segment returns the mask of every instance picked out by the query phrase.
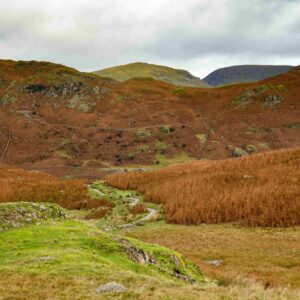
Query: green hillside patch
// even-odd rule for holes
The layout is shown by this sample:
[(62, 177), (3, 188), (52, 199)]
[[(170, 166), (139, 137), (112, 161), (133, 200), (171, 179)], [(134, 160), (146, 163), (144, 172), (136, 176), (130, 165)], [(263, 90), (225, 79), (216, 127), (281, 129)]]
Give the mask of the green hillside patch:
[(200, 78), (194, 76), (186, 71), (158, 65), (143, 63), (133, 63), (125, 65), (118, 66), (93, 72), (102, 77), (111, 78), (122, 82), (134, 78), (149, 78), (166, 82), (177, 86), (196, 87), (208, 87), (208, 84), (204, 83)]
[[(171, 285), (178, 288), (187, 284), (197, 283), (203, 286), (204, 279), (199, 269), (187, 261), (178, 253), (163, 247), (151, 245), (131, 239), (122, 238), (104, 233), (93, 226), (79, 221), (68, 220), (60, 222), (49, 222), (38, 226), (33, 225), (22, 228), (9, 230), (1, 233), (0, 244), (0, 294), (6, 299), (12, 297), (41, 299), (34, 294), (47, 292), (47, 296), (51, 295), (56, 299), (67, 298), (82, 299), (93, 298), (97, 287), (111, 281), (117, 281), (129, 289), (124, 295), (130, 299), (140, 299), (141, 290), (145, 294), (155, 291), (156, 287), (163, 283), (166, 288)], [(18, 289), (14, 289), (20, 282), (24, 282), (30, 279), (34, 281), (39, 278), (48, 283), (37, 291), (36, 284), (29, 284)], [(70, 290), (65, 287), (66, 282), (75, 288)], [(10, 285), (13, 279), (14, 286)]]

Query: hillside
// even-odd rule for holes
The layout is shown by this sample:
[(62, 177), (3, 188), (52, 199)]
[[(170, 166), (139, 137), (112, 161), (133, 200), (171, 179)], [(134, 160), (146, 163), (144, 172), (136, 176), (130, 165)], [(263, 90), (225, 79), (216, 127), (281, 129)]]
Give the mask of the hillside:
[(164, 204), (165, 217), (168, 222), (178, 224), (191, 224), (198, 225), (204, 223), (235, 223), (250, 226), (267, 226), (282, 227), (300, 225), (300, 148), (286, 150), (282, 150), (235, 159), (229, 159), (216, 162), (204, 161), (175, 165), (156, 171), (140, 173), (110, 175), (105, 179), (109, 184), (122, 189), (133, 189), (143, 193), (146, 199), (155, 203)]
[(97, 71), (93, 72), (100, 76), (114, 79), (122, 82), (128, 80), (132, 78), (151, 78), (157, 80), (163, 81), (177, 86), (196, 87), (205, 87), (209, 86), (198, 78), (186, 71), (158, 65), (143, 63), (133, 63), (125, 65), (118, 66)]
[(248, 82), (253, 82), (261, 80), (284, 73), (288, 71), (294, 67), (290, 66), (257, 65), (240, 65), (236, 66), (228, 67), (216, 70), (211, 73), (204, 78), (203, 81), (212, 86), (217, 86), (229, 84)]
[(139, 78), (121, 82), (85, 73), (63, 66), (45, 62), (30, 62), (0, 61), (0, 162), (32, 170), (40, 170), (57, 176), (99, 178), (107, 173), (160, 167), (173, 163), (201, 159), (220, 159), (245, 155), (284, 148), (299, 146), (300, 136), (299, 112), (300, 74), (296, 68), (286, 73), (259, 82), (242, 84), (210, 89), (179, 87), (147, 78)]

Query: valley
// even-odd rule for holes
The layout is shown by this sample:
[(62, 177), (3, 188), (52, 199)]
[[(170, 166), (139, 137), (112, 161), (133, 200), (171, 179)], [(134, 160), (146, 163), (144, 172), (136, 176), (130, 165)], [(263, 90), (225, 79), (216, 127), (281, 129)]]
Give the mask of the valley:
[[(285, 73), (259, 81), (215, 87), (195, 87), (174, 85), (159, 78), (148, 77), (148, 68), (144, 71), (129, 79), (118, 69), (109, 71), (122, 77), (108, 78), (47, 62), (1, 60), (0, 66), (0, 299), (255, 299), (296, 299), (300, 297), (299, 267), (300, 181), (300, 120), (299, 115), (300, 71), (298, 66)], [(168, 76), (176, 76), (169, 70)]]

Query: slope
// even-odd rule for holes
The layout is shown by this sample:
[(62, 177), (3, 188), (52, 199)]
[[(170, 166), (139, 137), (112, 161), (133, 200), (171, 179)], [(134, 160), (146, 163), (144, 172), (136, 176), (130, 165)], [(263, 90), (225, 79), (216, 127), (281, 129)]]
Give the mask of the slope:
[(288, 71), (293, 68), (292, 66), (260, 65), (240, 65), (218, 69), (214, 71), (205, 77), (203, 81), (212, 86), (217, 86), (236, 83), (249, 82), (257, 81), (265, 79), (269, 77), (275, 76)]
[(40, 170), (59, 176), (100, 178), (104, 173), (151, 167), (158, 167), (176, 162), (199, 159), (219, 159), (290, 147), (299, 146), (300, 137), (299, 112), (300, 74), (296, 68), (286, 73), (262, 81), (209, 89), (182, 87), (176, 87), (167, 83), (147, 78), (135, 78), (124, 82), (120, 82), (90, 74), (82, 73), (70, 68), (45, 62), (24, 62), (0, 61), (0, 162), (28, 169)]
[(194, 76), (185, 70), (181, 70), (159, 65), (150, 64), (138, 62), (129, 64), (96, 71), (94, 73), (102, 77), (106, 77), (114, 79), (119, 81), (123, 81), (128, 80), (132, 78), (151, 78), (169, 83), (177, 86), (200, 87), (205, 87), (209, 86), (202, 81), (201, 82), (200, 78)]
[(112, 175), (106, 178), (108, 183), (119, 188), (137, 190), (143, 193), (148, 201), (152, 201), (156, 203), (163, 203), (165, 207), (164, 211), (168, 222), (178, 224), (229, 223), (234, 222), (242, 225), (255, 226), (267, 226), (282, 227), (300, 225), (300, 147), (295, 149), (281, 150), (235, 159), (229, 159), (216, 162), (206, 161), (194, 162), (178, 165), (174, 165), (167, 168), (151, 172)]

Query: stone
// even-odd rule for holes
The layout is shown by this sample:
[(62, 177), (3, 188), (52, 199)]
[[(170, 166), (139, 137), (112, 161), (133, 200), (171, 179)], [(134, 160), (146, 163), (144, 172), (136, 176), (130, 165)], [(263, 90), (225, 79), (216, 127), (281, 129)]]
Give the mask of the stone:
[(86, 113), (91, 111), (91, 106), (87, 103), (84, 102), (80, 103), (80, 104), (78, 108), (79, 111)]
[(248, 145), (244, 145), (246, 146), (244, 147), (248, 153), (252, 153), (257, 151), (257, 147), (255, 145), (251, 144), (246, 144)]
[(55, 260), (55, 257), (51, 256), (41, 256), (43, 257), (39, 257), (38, 260), (39, 261), (47, 262), (48, 261)]
[(184, 267), (182, 264), (182, 263), (178, 257), (174, 254), (170, 256), (170, 257), (172, 261), (176, 266), (182, 268), (180, 267)]
[(9, 95), (7, 94), (3, 96), (0, 100), (0, 106), (3, 106), (12, 104), (17, 101), (17, 98)]
[(208, 264), (212, 265), (216, 267), (221, 267), (219, 266), (223, 265), (224, 261), (222, 260), (210, 260), (209, 259)]
[(138, 248), (132, 244), (127, 240), (122, 238), (118, 238), (117, 240), (128, 256), (131, 260), (137, 263), (145, 265), (150, 264), (157, 264), (157, 260), (152, 255), (147, 253), (142, 249)]
[(114, 282), (109, 282), (101, 286), (96, 289), (96, 293), (106, 293), (110, 292), (119, 293), (126, 292), (128, 290), (124, 285)]
[(277, 106), (282, 102), (283, 98), (282, 96), (277, 94), (275, 94), (267, 96), (263, 104), (265, 106), (263, 107), (269, 108), (273, 108)]
[(247, 151), (244, 150), (238, 147), (235, 147), (232, 152), (232, 157), (240, 157), (248, 155)]
[(247, 179), (252, 178), (254, 177), (251, 175), (246, 174), (242, 176), (244, 177), (243, 178)]

